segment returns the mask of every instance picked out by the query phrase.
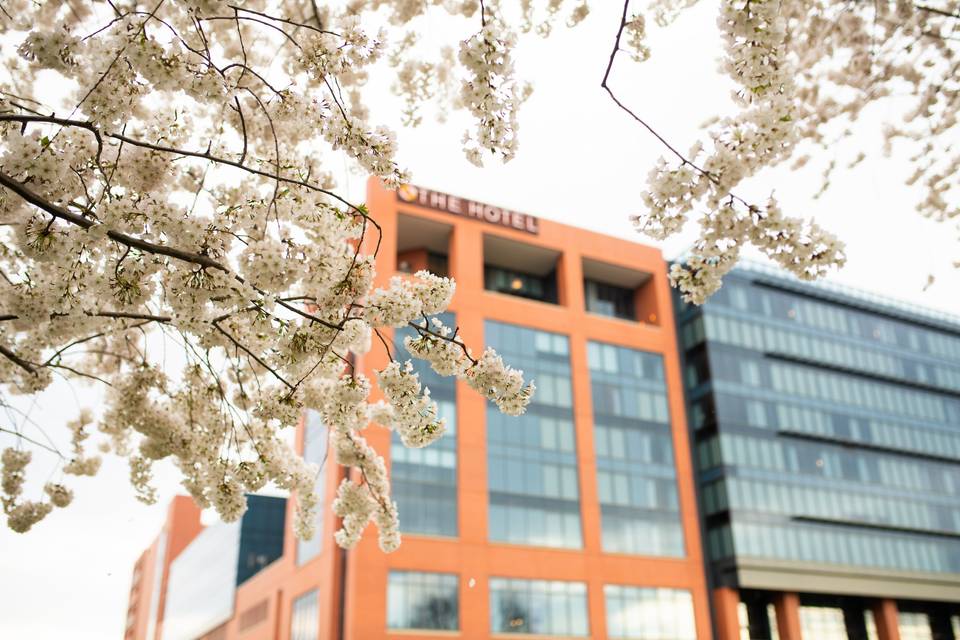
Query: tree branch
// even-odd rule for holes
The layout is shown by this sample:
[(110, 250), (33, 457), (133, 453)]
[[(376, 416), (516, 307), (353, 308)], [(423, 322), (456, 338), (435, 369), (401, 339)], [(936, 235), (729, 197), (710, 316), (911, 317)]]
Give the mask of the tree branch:
[(34, 365), (18, 356), (11, 350), (0, 343), (0, 353), (7, 358), (25, 370), (32, 374), (36, 375), (36, 369)]
[[(373, 224), (382, 237), (382, 229), (376, 221), (359, 207), (344, 199), (336, 193), (307, 182), (279, 175), (279, 165), (276, 173), (266, 172), (233, 160), (212, 155), (209, 151), (198, 152), (145, 142), (122, 134), (102, 132), (91, 122), (47, 116), (11, 114), (0, 114), (0, 122), (9, 121), (25, 123), (30, 122), (38, 122), (83, 128), (95, 134), (135, 146), (165, 153), (208, 160), (215, 163), (238, 168), (248, 173), (284, 183), (296, 185), (326, 195), (344, 205), (353, 212), (353, 215), (361, 217)], [(376, 244), (379, 248), (380, 241)]]
[(64, 459), (63, 453), (53, 447), (40, 442), (13, 430), (0, 427), (0, 432), (7, 433), (53, 453)]
[[(620, 44), (623, 32), (628, 23), (627, 18), (630, 0), (624, 0), (621, 21), (615, 38), (615, 42), (608, 61), (600, 86), (605, 90), (616, 105), (642, 126), (685, 165), (688, 165), (716, 185), (720, 183), (713, 174), (694, 163), (681, 153), (644, 120), (619, 100), (608, 84), (610, 74), (617, 54), (620, 50)], [(742, 204), (751, 212), (758, 211), (757, 207), (729, 191), (726, 195)]]
[[(196, 264), (203, 267), (229, 272), (229, 269), (219, 262), (207, 256), (154, 243), (110, 229), (106, 234), (112, 240), (144, 252), (161, 255)], [(0, 171), (0, 185), (9, 189), (31, 204), (45, 211), (54, 217), (59, 218), (87, 230), (98, 223), (71, 212), (47, 200), (21, 183)]]
[(918, 4), (914, 4), (914, 8), (923, 11), (946, 17), (957, 19), (960, 19), (960, 14), (956, 14), (936, 8)]

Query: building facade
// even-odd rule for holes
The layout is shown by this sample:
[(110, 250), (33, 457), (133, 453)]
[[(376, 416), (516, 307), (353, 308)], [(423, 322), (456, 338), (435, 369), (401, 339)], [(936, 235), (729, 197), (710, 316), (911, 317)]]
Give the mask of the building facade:
[(700, 308), (678, 302), (677, 314), (704, 532), (718, 640), (797, 638), (821, 640), (960, 640), (960, 423), (960, 323), (839, 288), (801, 283), (765, 268), (748, 265), (729, 274), (722, 289)]
[(191, 498), (177, 495), (170, 503), (162, 530), (151, 544), (140, 556), (134, 566), (128, 603), (124, 640), (142, 640), (146, 638), (160, 638), (160, 626), (162, 622), (168, 578), (171, 564), (182, 551), (201, 531), (200, 511)]
[[(338, 523), (328, 507), (320, 510), (316, 538), (303, 542), (292, 535), (293, 500), (287, 503), (283, 541), (242, 581), (228, 558), (220, 571), (203, 549), (235, 549), (236, 543), (204, 543), (197, 515), (170, 517), (165, 532), (138, 562), (131, 597), (127, 640), (364, 640), (439, 637), (474, 639), (513, 636), (657, 640), (960, 640), (960, 324), (850, 292), (804, 284), (755, 267), (735, 270), (719, 293), (701, 308), (674, 303), (659, 250), (412, 185), (393, 193), (370, 181), (367, 202), (382, 231), (377, 261), (378, 283), (425, 268), (457, 279), (457, 294), (444, 318), (476, 352), (491, 345), (539, 387), (524, 417), (505, 417), (465, 385), (413, 362), (448, 423), (448, 434), (426, 449), (407, 449), (388, 431), (372, 426), (365, 434), (388, 461), (404, 539), (396, 553), (382, 554), (372, 530), (348, 553), (332, 542)], [(323, 465), (316, 488), (328, 506), (345, 472), (327, 460), (327, 430), (316, 414), (307, 412), (295, 443), (308, 461)], [(196, 600), (197, 577), (181, 567), (205, 566), (227, 586), (206, 586), (208, 616), (188, 629), (174, 626)], [(378, 347), (355, 363), (368, 376), (387, 364), (386, 352)], [(395, 357), (405, 360), (404, 329), (385, 336)]]
[[(336, 518), (323, 508), (316, 539), (303, 542), (287, 534), (282, 556), (235, 589), (232, 618), (201, 636), (212, 639), (370, 640), (444, 636), (474, 639), (520, 634), (550, 637), (709, 639), (711, 630), (673, 312), (664, 261), (658, 250), (485, 204), (412, 186), (393, 193), (370, 181), (367, 204), (383, 231), (376, 267), (381, 286), (393, 275), (425, 268), (457, 279), (457, 293), (445, 319), (477, 351), (490, 344), (538, 385), (536, 397), (524, 417), (506, 418), (461, 382), (441, 378), (414, 362), (449, 424), (445, 438), (425, 449), (407, 450), (388, 431), (372, 426), (364, 435), (388, 459), (404, 540), (396, 553), (382, 554), (372, 530), (348, 553), (333, 545)], [(307, 459), (321, 464), (326, 455), (326, 428), (308, 413), (296, 441)], [(328, 505), (344, 472), (328, 462), (317, 479)], [(356, 364), (368, 374), (386, 365), (386, 354), (376, 348)], [(393, 353), (404, 354), (403, 331), (395, 332)]]

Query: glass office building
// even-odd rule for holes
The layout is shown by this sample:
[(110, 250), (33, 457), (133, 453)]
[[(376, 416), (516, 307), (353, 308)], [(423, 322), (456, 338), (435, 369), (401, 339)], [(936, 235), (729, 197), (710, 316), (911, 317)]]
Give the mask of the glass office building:
[(783, 624), (799, 627), (804, 638), (869, 640), (895, 637), (877, 616), (895, 606), (899, 636), (953, 640), (952, 622), (960, 601), (960, 322), (835, 287), (802, 283), (761, 267), (748, 265), (731, 273), (720, 291), (701, 307), (679, 303), (676, 315), (681, 346), (706, 551), (716, 602), (725, 602), (742, 638), (770, 639), (784, 635)]

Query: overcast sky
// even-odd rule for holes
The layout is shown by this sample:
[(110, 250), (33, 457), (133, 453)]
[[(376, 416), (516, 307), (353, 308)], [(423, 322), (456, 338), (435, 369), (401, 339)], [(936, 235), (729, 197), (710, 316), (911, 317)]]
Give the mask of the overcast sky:
[[(572, 32), (560, 25), (548, 41), (531, 36), (518, 53), (518, 74), (535, 82), (535, 91), (521, 111), (521, 152), (510, 164), (477, 169), (464, 160), (459, 141), (468, 121), (454, 116), (445, 126), (428, 122), (419, 129), (399, 132), (401, 164), (413, 170), (414, 183), (588, 229), (650, 243), (634, 232), (626, 216), (638, 211), (647, 173), (663, 149), (611, 103), (599, 87), (620, 13), (615, 3), (594, 0), (592, 15)], [(70, 508), (55, 512), (26, 535), (15, 534), (0, 525), (0, 637), (39, 639), (52, 638), (91, 639), (122, 637), (132, 564), (160, 529), (167, 501), (178, 491), (175, 471), (167, 465), (157, 466), (158, 505), (144, 506), (133, 499), (124, 464), (109, 458), (97, 478), (76, 480), (76, 500)], [(950, 264), (960, 256), (955, 228), (920, 218), (912, 208), (917, 194), (904, 186), (905, 162), (880, 155), (879, 122), (895, 113), (895, 106), (880, 106), (858, 125), (857, 146), (843, 145), (834, 151), (840, 165), (864, 149), (869, 158), (854, 170), (837, 172), (831, 189), (819, 200), (812, 198), (819, 188), (818, 172), (828, 157), (804, 171), (771, 170), (737, 192), (758, 201), (774, 190), (787, 214), (812, 216), (847, 242), (849, 264), (830, 280), (960, 314), (959, 277)], [(700, 134), (698, 124), (728, 106), (729, 83), (715, 72), (719, 47), (713, 2), (705, 2), (685, 13), (670, 31), (651, 30), (652, 59), (641, 66), (620, 57), (612, 84), (624, 100), (678, 147), (685, 150)], [(31, 417), (55, 435), (81, 406), (97, 403), (97, 393), (87, 388), (56, 385), (32, 403)], [(395, 101), (384, 93), (372, 106), (373, 121), (392, 123)], [(693, 224), (679, 237), (661, 245), (668, 258), (682, 251), (696, 235)], [(470, 29), (439, 20), (432, 29), (453, 42), (467, 36)], [(343, 180), (355, 200), (363, 199), (365, 176), (344, 174)], [(923, 288), (932, 273), (937, 281), (924, 292)]]

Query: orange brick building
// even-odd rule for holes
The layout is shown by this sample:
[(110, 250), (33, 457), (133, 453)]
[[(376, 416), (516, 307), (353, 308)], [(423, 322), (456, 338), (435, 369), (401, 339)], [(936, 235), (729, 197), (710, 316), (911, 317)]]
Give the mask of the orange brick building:
[[(318, 540), (304, 544), (292, 536), (290, 508), (282, 556), (236, 587), (232, 616), (202, 637), (222, 639), (360, 640), (443, 636), (476, 639), (519, 633), (543, 637), (662, 637), (708, 640), (711, 630), (680, 369), (665, 262), (657, 249), (413, 186), (394, 193), (369, 182), (367, 204), (384, 232), (376, 266), (380, 285), (395, 274), (426, 268), (455, 277), (458, 289), (447, 318), (477, 353), (489, 343), (538, 384), (538, 393), (525, 417), (504, 418), (463, 383), (425, 378), (450, 425), (450, 434), (431, 447), (411, 453), (391, 442), (391, 432), (373, 427), (365, 434), (390, 464), (404, 538), (401, 548), (389, 556), (379, 551), (372, 528), (354, 550), (345, 553), (332, 543), (337, 521), (325, 508)], [(147, 633), (141, 584), (151, 580), (142, 570), (131, 595), (131, 638), (164, 639)], [(308, 458), (323, 460), (325, 433), (310, 416), (296, 438)], [(343, 471), (328, 463), (318, 483), (329, 504)], [(359, 364), (368, 374), (386, 364), (384, 349), (374, 348)], [(138, 564), (151, 565), (149, 550)]]

